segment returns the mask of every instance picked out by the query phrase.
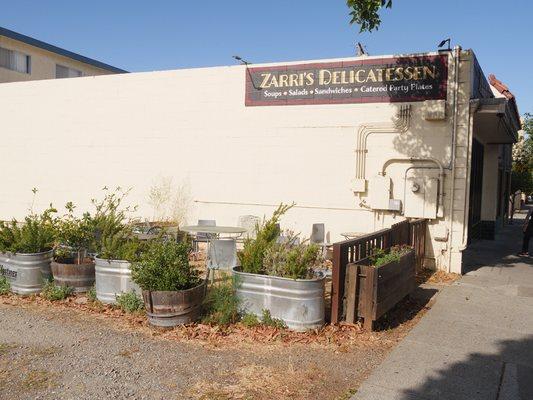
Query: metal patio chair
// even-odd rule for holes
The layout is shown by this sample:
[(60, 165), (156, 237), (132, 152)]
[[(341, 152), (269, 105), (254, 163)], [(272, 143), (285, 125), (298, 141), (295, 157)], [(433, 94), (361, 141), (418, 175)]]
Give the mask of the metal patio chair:
[(223, 270), (231, 272), (233, 267), (237, 266), (237, 253), (236, 240), (233, 238), (225, 238), (223, 239), (213, 239), (209, 241), (208, 259), (207, 262), (208, 273), (211, 277), (211, 282), (214, 282), (214, 270)]
[(246, 229), (246, 232), (242, 236), (238, 238), (238, 242), (243, 242), (245, 238), (255, 239), (257, 234), (257, 227), (261, 221), (260, 217), (252, 215), (243, 215), (238, 218), (237, 226), (241, 227)]
[[(194, 250), (195, 254), (199, 254), (199, 243), (207, 243), (212, 239), (216, 237), (216, 235), (210, 233), (202, 232), (198, 232), (193, 236)], [(197, 225), (200, 226), (216, 226), (216, 220), (203, 220), (199, 219)]]

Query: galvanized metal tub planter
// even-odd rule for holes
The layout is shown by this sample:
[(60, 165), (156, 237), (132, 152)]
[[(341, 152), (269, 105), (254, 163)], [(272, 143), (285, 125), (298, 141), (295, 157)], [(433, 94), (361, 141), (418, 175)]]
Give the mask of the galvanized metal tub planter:
[(300, 331), (321, 328), (325, 322), (325, 302), (324, 298), (325, 288), (325, 276), (313, 279), (294, 279), (240, 272), (239, 267), (234, 267), (233, 271), (236, 278), (236, 294), (240, 298), (243, 311), (254, 314), (260, 317), (265, 309), (269, 310), (272, 317), (282, 319), (287, 325), (289, 329)]
[(201, 284), (191, 289), (178, 291), (143, 291), (143, 298), (148, 318), (149, 323), (155, 326), (166, 327), (172, 327), (177, 325), (190, 323), (196, 321), (200, 315), (202, 304), (206, 294), (207, 282), (205, 279)]
[(131, 278), (131, 263), (124, 260), (108, 260), (95, 257), (95, 282), (97, 299), (102, 302), (108, 304), (115, 304), (117, 295), (133, 291), (140, 295), (141, 291), (137, 284), (134, 283)]
[(10, 282), (12, 292), (22, 295), (28, 295), (40, 293), (44, 285), (44, 281), (50, 278), (50, 265), (52, 261), (53, 250), (39, 253), (0, 253), (0, 274), (5, 276)]
[(72, 288), (77, 293), (81, 293), (89, 291), (95, 283), (95, 264), (89, 259), (80, 264), (72, 263), (64, 263), (52, 262), (51, 265), (52, 274), (57, 285), (67, 286)]

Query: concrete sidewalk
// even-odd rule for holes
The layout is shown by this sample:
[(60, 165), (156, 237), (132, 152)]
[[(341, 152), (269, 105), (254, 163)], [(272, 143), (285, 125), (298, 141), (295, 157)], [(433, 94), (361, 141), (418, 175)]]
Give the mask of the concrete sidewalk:
[(356, 400), (416, 400), (420, 399), (489, 400), (533, 399), (533, 258), (522, 258), (514, 255), (520, 250), (522, 235), (522, 222), (525, 215), (523, 211), (515, 217), (515, 225), (508, 226), (498, 235), (495, 241), (475, 241), (464, 258), (469, 272), (458, 282), (440, 292), (432, 309), (364, 383), (352, 399)]

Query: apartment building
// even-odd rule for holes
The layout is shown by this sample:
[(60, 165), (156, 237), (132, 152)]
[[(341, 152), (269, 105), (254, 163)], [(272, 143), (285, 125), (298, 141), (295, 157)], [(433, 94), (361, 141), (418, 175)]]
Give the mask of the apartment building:
[(19, 33), (0, 27), (0, 83), (37, 80), (101, 75), (123, 73), (127, 71), (58, 47)]

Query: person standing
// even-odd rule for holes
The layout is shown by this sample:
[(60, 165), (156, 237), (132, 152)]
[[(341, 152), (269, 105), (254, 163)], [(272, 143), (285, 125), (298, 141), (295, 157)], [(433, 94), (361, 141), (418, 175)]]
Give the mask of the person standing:
[(533, 213), (533, 208), (529, 208), (529, 210), (527, 216), (526, 216), (523, 228), (523, 239), (522, 250), (520, 254), (519, 252), (519, 256), (528, 256), (529, 254), (529, 244), (530, 240), (533, 235), (533, 223), (532, 219)]

